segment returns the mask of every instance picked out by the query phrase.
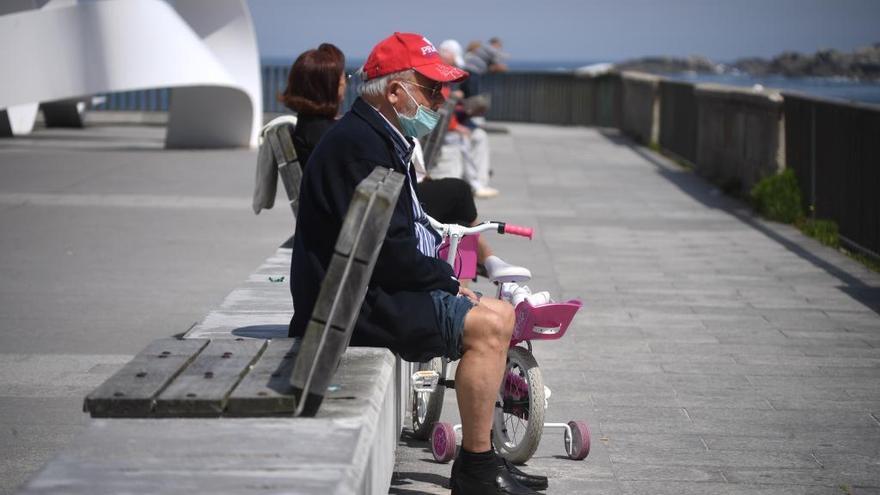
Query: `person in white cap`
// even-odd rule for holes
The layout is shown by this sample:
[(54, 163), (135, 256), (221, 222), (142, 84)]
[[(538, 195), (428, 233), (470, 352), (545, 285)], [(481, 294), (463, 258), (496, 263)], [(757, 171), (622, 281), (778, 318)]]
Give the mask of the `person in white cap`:
[(375, 46), (361, 70), (365, 81), (351, 110), (326, 132), (312, 152), (302, 180), (299, 212), (293, 244), (291, 284), (295, 312), (289, 333), (293, 338), (303, 336), (332, 256), (341, 225), (357, 184), (376, 167), (386, 167), (405, 174), (406, 182), (398, 199), (351, 338), (351, 345), (387, 347), (408, 361), (426, 361), (438, 355), (460, 360), (455, 377), (455, 387), (462, 424), (462, 450), (452, 467), (451, 486), (454, 495), (477, 494), (533, 495), (537, 492), (526, 486), (547, 487), (546, 477), (529, 475), (513, 467), (494, 452), (490, 438), (496, 399), (500, 388), (515, 317), (510, 303), (479, 295), (459, 285), (450, 266), (436, 257), (440, 236), (432, 229), (418, 200), (415, 174), (410, 160), (414, 139), (429, 133), (438, 121), (437, 109), (444, 103), (449, 83), (467, 78), (467, 72), (442, 62), (434, 46), (419, 34), (395, 33)]

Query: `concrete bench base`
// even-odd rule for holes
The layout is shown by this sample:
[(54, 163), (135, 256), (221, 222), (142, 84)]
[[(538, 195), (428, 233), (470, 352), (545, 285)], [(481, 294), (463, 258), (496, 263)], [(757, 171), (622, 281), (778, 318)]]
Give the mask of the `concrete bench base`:
[(333, 381), (333, 387), (350, 393), (325, 402), (316, 418), (168, 419), (97, 419), (59, 456), (47, 465), (23, 490), (22, 494), (55, 493), (80, 494), (165, 494), (230, 493), (366, 494), (387, 492), (394, 465), (394, 453), (400, 431), (396, 412), (395, 359), (389, 351), (383, 349), (349, 348)]

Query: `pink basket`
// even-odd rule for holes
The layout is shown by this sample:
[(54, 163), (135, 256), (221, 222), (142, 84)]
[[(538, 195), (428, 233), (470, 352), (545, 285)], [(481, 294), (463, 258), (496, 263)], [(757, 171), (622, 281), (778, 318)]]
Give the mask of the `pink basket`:
[(582, 302), (578, 300), (572, 300), (560, 303), (548, 303), (536, 306), (532, 306), (528, 300), (524, 300), (515, 307), (516, 321), (511, 346), (527, 340), (553, 340), (561, 338), (565, 333), (574, 316), (582, 306)]
[[(456, 278), (461, 279), (475, 279), (477, 274), (477, 255), (479, 234), (463, 236), (459, 242), (457, 254), (453, 268)], [(445, 261), (447, 257), (449, 248), (449, 244), (448, 239), (441, 244), (438, 257)]]

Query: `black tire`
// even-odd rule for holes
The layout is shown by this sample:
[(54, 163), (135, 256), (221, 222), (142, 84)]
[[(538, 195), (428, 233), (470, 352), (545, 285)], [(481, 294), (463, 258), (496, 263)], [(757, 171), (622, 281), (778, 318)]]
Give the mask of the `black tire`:
[[(410, 407), (412, 431), (412, 437), (422, 440), (426, 440), (430, 437), (433, 426), (440, 418), (445, 392), (445, 386), (438, 384), (433, 393), (424, 392), (420, 393), (413, 391), (411, 395), (411, 403)], [(434, 370), (438, 372), (442, 381), (446, 378), (447, 359), (438, 357), (428, 362), (418, 363), (415, 367), (415, 371), (426, 370)]]
[[(543, 432), (545, 405), (545, 395), (542, 374), (531, 352), (522, 347), (517, 346), (509, 349), (506, 369), (500, 395), (501, 408), (496, 407), (492, 437), (495, 449), (512, 463), (521, 464), (529, 460), (537, 449)], [(522, 395), (510, 393), (508, 381), (513, 379), (520, 380), (528, 386), (528, 392)]]

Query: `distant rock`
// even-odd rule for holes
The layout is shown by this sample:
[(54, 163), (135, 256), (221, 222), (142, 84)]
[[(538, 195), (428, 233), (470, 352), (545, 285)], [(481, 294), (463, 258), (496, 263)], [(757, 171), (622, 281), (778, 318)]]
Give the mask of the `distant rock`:
[(851, 53), (844, 53), (833, 50), (822, 50), (810, 55), (806, 55), (794, 52), (787, 52), (768, 60), (757, 58), (741, 59), (732, 64), (733, 68), (754, 75), (781, 75), (791, 77), (842, 77), (866, 80), (880, 80), (880, 42), (873, 45), (860, 48)]
[(615, 64), (615, 68), (619, 70), (625, 70), (645, 72), (656, 74), (688, 72), (703, 73), (722, 73), (723, 67), (702, 56), (692, 56), (684, 58), (678, 57), (669, 57), (653, 56), (630, 60), (621, 63)]
[(744, 72), (754, 76), (779, 75), (790, 77), (844, 77), (854, 79), (880, 81), (880, 42), (873, 45), (859, 48), (851, 53), (845, 53), (834, 50), (822, 50), (810, 55), (793, 52), (785, 52), (769, 60), (757, 57), (742, 58), (729, 65), (717, 64), (703, 56), (679, 57), (648, 57), (630, 60), (615, 65), (616, 70), (631, 70), (659, 74), (690, 72), (704, 74), (736, 72)]

